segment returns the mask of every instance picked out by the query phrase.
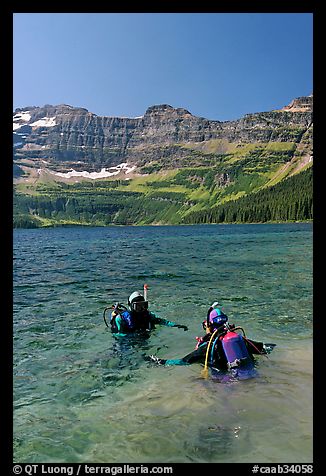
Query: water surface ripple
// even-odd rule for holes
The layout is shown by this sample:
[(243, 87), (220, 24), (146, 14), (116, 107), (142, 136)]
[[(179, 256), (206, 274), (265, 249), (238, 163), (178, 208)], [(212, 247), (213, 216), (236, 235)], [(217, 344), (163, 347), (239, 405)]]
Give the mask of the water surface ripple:
[[(224, 225), (145, 227), (77, 227), (14, 231), (14, 461), (27, 463), (84, 462), (104, 463), (143, 462), (247, 462), (306, 463), (312, 461), (312, 224)], [(248, 336), (277, 344), (275, 351), (267, 358), (259, 358), (258, 378), (226, 384), (203, 378), (200, 364), (183, 367), (157, 367), (144, 361), (144, 355), (152, 353), (169, 358), (181, 357), (192, 350), (208, 305), (216, 299), (221, 301), (231, 321), (244, 327)], [(102, 319), (103, 308), (118, 300), (125, 303), (132, 290), (141, 290), (145, 281), (149, 286), (149, 298), (152, 310), (161, 316), (189, 326), (188, 332), (173, 328), (157, 327), (148, 340), (131, 339), (119, 340), (113, 338)]]

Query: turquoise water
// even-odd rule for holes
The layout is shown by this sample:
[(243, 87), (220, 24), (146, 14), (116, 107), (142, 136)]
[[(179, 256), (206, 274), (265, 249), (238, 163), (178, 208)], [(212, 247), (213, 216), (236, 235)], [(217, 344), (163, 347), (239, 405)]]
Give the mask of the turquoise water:
[[(185, 462), (285, 462), (304, 463), (312, 461), (312, 224), (277, 224), (273, 225), (230, 225), (146, 227), (77, 227), (14, 231), (14, 458), (16, 462), (170, 463)], [(272, 354), (258, 358), (258, 377), (252, 380), (222, 384), (203, 376), (200, 363), (184, 367), (158, 367), (144, 360), (144, 355), (153, 353), (166, 358), (181, 357), (193, 349), (209, 304), (215, 300), (221, 301), (230, 321), (243, 326), (248, 337), (278, 344)], [(128, 295), (135, 290), (141, 291), (144, 283), (148, 283), (150, 308), (160, 316), (188, 326), (188, 332), (175, 328), (157, 327), (148, 340), (116, 340), (105, 326), (102, 316), (104, 307), (116, 301), (126, 303)]]

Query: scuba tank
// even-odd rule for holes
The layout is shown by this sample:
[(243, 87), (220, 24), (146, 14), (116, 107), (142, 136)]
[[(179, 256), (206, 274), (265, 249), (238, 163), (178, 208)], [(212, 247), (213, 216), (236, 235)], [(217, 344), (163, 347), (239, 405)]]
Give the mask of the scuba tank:
[(228, 368), (238, 367), (242, 360), (243, 361), (251, 360), (250, 356), (245, 343), (243, 337), (235, 332), (231, 331), (227, 331), (225, 335), (221, 337), (222, 345), (227, 361)]

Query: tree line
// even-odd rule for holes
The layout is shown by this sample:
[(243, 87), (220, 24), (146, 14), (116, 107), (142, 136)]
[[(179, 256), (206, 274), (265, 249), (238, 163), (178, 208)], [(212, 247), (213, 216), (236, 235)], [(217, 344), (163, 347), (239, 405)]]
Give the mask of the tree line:
[[(259, 191), (250, 193), (238, 199), (212, 204), (216, 200), (220, 200), (221, 195), (212, 196), (212, 201), (209, 206), (196, 211), (191, 210), (196, 201), (187, 199), (187, 195), (181, 192), (160, 191), (155, 189), (147, 194), (132, 191), (98, 188), (94, 190), (78, 188), (69, 190), (64, 188), (48, 188), (38, 192), (38, 195), (30, 195), (14, 192), (14, 227), (28, 228), (67, 222), (94, 225), (127, 224), (149, 224), (153, 223), (182, 224), (227, 223), (245, 223), (279, 221), (303, 221), (313, 219), (313, 180), (312, 167), (305, 171), (294, 175), (271, 187), (267, 187)], [(200, 178), (198, 172), (196, 177)]]
[(210, 223), (245, 223), (279, 221), (304, 221), (313, 219), (313, 179), (312, 166), (305, 171), (292, 176), (275, 185), (235, 200), (229, 201), (222, 204), (201, 210), (190, 212), (184, 216), (183, 223), (191, 224)]

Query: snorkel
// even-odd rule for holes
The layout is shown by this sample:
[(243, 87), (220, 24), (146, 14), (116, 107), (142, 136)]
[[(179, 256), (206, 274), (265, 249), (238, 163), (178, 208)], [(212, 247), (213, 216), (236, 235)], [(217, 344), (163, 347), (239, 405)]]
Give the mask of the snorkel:
[(147, 301), (147, 297), (148, 285), (146, 284), (144, 284), (144, 301)]

